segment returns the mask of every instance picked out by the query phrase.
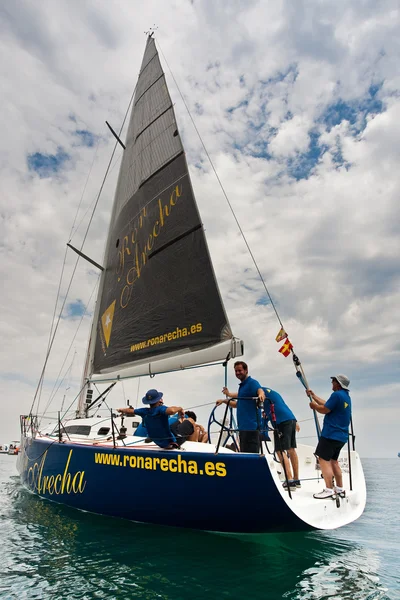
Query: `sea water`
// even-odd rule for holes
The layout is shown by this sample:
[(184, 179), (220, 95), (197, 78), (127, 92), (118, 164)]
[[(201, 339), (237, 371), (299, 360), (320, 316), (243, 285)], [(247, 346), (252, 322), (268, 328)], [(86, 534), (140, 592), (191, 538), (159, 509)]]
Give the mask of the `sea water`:
[[(81, 512), (36, 497), (22, 487), (16, 472), (16, 457), (0, 454), (0, 599), (119, 599), (168, 600), (259, 599), (315, 600), (320, 599), (355, 600), (400, 599), (400, 574), (399, 559), (400, 539), (398, 486), (392, 484), (400, 480), (400, 460), (365, 459), (363, 463), (366, 475), (368, 495), (365, 513), (358, 521), (335, 531), (237, 536), (221, 535), (173, 528), (144, 525)], [(235, 503), (235, 498), (215, 498), (215, 511), (222, 514), (227, 503)], [(173, 488), (159, 492), (159, 511), (163, 510), (163, 494), (173, 494)], [(255, 491), (249, 491), (257, 504), (265, 502)], [(115, 489), (116, 504), (124, 489)], [(240, 505), (236, 511), (240, 520)]]

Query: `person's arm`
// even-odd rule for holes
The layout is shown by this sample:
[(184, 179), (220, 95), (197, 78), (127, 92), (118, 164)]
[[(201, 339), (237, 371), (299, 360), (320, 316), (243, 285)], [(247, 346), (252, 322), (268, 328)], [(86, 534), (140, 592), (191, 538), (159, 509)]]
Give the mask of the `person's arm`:
[(236, 408), (237, 404), (237, 402), (236, 400), (226, 399), (220, 399), (216, 401), (216, 405), (218, 406), (222, 404), (229, 404), (232, 408)]
[(123, 415), (130, 416), (134, 416), (135, 414), (135, 410), (131, 407), (124, 407), (122, 408), (118, 408), (117, 411)]
[(324, 405), (318, 404), (317, 403), (312, 401), (309, 405), (311, 409), (321, 414), (327, 414), (331, 412), (331, 410)]
[(327, 414), (331, 412), (331, 411), (326, 405), (327, 401), (317, 396), (312, 390), (308, 389), (307, 388), (306, 393), (311, 400), (311, 401), (309, 405), (311, 409), (321, 414)]
[(167, 407), (166, 410), (166, 414), (169, 416), (173, 415), (176, 413), (178, 413), (180, 417), (184, 417), (184, 409), (181, 407), (177, 406), (173, 406), (171, 407)]
[(327, 401), (317, 396), (311, 389), (307, 389), (306, 391), (306, 395), (310, 398), (311, 398), (313, 402), (319, 405), (324, 405), (326, 402)]
[(260, 402), (264, 402), (266, 397), (265, 398), (265, 393), (263, 389), (260, 386), (257, 391), (257, 395)]
[(235, 398), (235, 400), (238, 396), (238, 392), (230, 392), (227, 387), (223, 387), (222, 392), (224, 394), (230, 398)]

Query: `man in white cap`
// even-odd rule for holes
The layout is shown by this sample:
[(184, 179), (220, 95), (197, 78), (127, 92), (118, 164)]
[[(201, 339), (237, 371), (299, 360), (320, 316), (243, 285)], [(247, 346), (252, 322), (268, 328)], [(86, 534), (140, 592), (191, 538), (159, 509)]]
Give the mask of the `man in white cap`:
[[(351, 419), (352, 404), (349, 392), (350, 379), (343, 374), (331, 376), (333, 392), (327, 402), (319, 397), (310, 389), (306, 390), (306, 394), (311, 398), (310, 408), (324, 415), (323, 429), (315, 453), (318, 458), (326, 487), (322, 492), (314, 494), (315, 499), (325, 499), (337, 494), (344, 495), (342, 472), (338, 462), (339, 453), (348, 439), (348, 431)], [(333, 488), (333, 478), (337, 484)]]

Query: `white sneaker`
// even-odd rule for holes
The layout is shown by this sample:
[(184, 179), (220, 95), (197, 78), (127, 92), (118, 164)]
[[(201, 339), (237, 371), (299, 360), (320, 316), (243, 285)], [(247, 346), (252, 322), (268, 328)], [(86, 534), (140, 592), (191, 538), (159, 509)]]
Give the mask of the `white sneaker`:
[(334, 496), (334, 490), (325, 488), (325, 489), (318, 493), (312, 495), (316, 499), (325, 499)]
[(343, 498), (346, 496), (345, 488), (336, 486), (334, 488), (334, 492), (338, 495)]

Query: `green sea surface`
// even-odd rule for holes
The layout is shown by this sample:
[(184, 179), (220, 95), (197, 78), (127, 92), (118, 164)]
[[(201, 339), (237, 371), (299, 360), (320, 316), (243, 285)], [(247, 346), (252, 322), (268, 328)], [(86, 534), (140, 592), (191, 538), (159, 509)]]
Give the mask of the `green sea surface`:
[[(320, 531), (252, 536), (221, 535), (174, 528), (143, 525), (77, 511), (36, 497), (21, 486), (16, 470), (16, 457), (0, 454), (0, 599), (91, 599), (195, 600), (218, 599), (262, 599), (313, 600), (320, 599), (355, 600), (400, 599), (399, 557), (400, 553), (399, 498), (391, 482), (400, 480), (400, 459), (365, 459), (363, 463), (366, 475), (368, 495), (365, 513), (358, 521), (335, 531), (327, 532)], [(215, 511), (222, 513), (227, 502), (233, 503), (235, 498), (215, 498)], [(159, 511), (163, 510), (163, 494), (173, 494), (173, 490), (159, 490)], [(265, 502), (253, 489), (255, 503)], [(125, 490), (115, 489), (115, 503)], [(240, 505), (236, 511), (240, 520)]]

